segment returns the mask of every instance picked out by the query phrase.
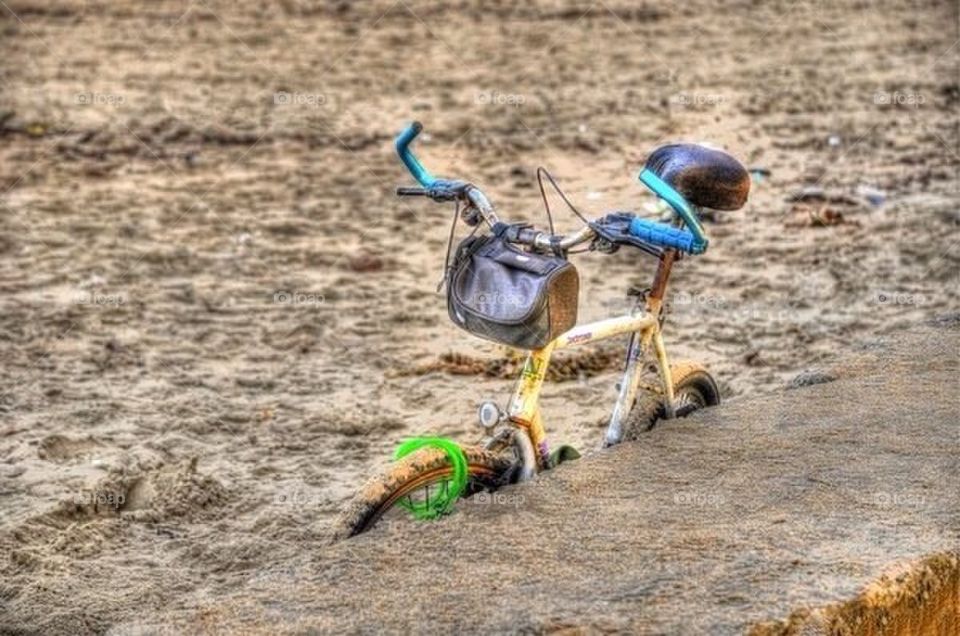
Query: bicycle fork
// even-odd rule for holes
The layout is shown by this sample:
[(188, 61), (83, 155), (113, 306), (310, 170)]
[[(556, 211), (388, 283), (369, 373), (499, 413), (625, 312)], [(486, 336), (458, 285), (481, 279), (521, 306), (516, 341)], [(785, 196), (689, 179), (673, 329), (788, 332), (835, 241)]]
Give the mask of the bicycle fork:
[(672, 374), (659, 327), (644, 332), (636, 332), (632, 334), (629, 343), (626, 363), (624, 373), (618, 385), (619, 390), (617, 399), (605, 435), (604, 446), (612, 446), (622, 441), (624, 421), (634, 406), (639, 388), (639, 381), (646, 352), (652, 342), (656, 356), (658, 370), (664, 397), (665, 415), (668, 419), (674, 416), (674, 400)]
[(667, 250), (660, 258), (652, 287), (644, 298), (645, 311), (658, 318), (654, 326), (646, 330), (633, 333), (630, 339), (624, 373), (619, 385), (619, 393), (605, 436), (604, 446), (612, 446), (622, 441), (624, 422), (635, 404), (643, 361), (651, 343), (653, 344), (664, 400), (665, 418), (670, 419), (675, 416), (673, 381), (669, 362), (661, 334), (663, 299), (670, 274), (676, 255), (673, 250)]

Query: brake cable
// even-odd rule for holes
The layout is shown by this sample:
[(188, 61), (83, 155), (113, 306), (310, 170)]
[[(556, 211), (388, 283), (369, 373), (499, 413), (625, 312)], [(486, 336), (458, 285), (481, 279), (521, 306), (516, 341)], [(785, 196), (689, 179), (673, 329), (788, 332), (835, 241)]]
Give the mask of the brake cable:
[(538, 184), (548, 219), (551, 234), (556, 234), (551, 211), (546, 194), (543, 182), (543, 177), (546, 176), (556, 192), (566, 204), (571, 211), (586, 225), (589, 226), (589, 221), (572, 203), (561, 189), (552, 175), (544, 168), (544, 167), (540, 166), (536, 170)]

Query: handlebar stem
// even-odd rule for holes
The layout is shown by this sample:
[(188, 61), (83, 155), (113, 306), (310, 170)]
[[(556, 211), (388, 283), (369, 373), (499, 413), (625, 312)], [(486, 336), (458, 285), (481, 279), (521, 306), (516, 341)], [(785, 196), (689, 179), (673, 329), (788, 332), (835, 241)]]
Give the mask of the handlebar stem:
[[(557, 245), (561, 250), (565, 252), (573, 247), (593, 239), (596, 235), (595, 231), (587, 225), (574, 233), (566, 236), (559, 235)], [(553, 236), (549, 234), (540, 232), (534, 239), (534, 247), (539, 249), (550, 250), (554, 248)]]
[(492, 205), (482, 191), (474, 186), (469, 186), (466, 191), (466, 198), (479, 212), (483, 218), (491, 228), (499, 220), (494, 210)]

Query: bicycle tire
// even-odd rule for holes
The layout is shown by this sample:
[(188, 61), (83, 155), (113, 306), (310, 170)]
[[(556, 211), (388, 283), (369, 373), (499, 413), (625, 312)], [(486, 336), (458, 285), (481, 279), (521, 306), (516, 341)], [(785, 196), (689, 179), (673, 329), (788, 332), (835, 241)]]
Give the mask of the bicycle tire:
[[(335, 523), (331, 533), (331, 542), (339, 541), (369, 530), (383, 515), (403, 498), (416, 490), (452, 477), (453, 469), (449, 456), (441, 450), (434, 448), (423, 448), (397, 461), (386, 470), (370, 479), (350, 502)], [(494, 490), (508, 481), (507, 475), (515, 467), (513, 458), (477, 447), (462, 447), (467, 460), (468, 481), (464, 496), (468, 496), (482, 490)]]
[[(718, 405), (720, 401), (720, 393), (716, 382), (703, 366), (694, 362), (682, 362), (671, 366), (671, 374), (673, 382), (675, 401), (678, 405), (676, 417), (684, 417), (697, 410)], [(658, 388), (646, 388), (637, 398), (624, 423), (623, 441), (635, 440), (643, 433), (651, 429), (665, 419), (665, 409), (662, 391)]]

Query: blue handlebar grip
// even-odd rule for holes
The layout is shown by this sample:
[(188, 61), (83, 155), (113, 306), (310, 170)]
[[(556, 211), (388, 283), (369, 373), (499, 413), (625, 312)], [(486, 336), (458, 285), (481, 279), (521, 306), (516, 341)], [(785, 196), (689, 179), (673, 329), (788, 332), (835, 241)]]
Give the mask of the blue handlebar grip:
[(629, 228), (630, 234), (644, 241), (661, 247), (672, 248), (693, 254), (701, 254), (707, 247), (698, 241), (692, 232), (672, 227), (663, 223), (636, 217), (631, 220)]
[(435, 176), (428, 172), (414, 155), (409, 147), (412, 142), (424, 128), (420, 122), (415, 121), (409, 125), (396, 137), (395, 146), (398, 154), (401, 160), (417, 181), (424, 187), (430, 187), (435, 180)]
[(693, 253), (699, 254), (705, 251), (708, 243), (707, 237), (692, 208), (682, 195), (648, 168), (644, 168), (639, 175), (639, 180), (649, 188), (659, 197), (668, 203), (682, 220), (695, 238), (695, 244), (700, 246), (699, 251)]

